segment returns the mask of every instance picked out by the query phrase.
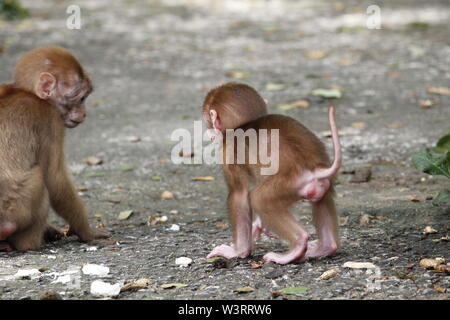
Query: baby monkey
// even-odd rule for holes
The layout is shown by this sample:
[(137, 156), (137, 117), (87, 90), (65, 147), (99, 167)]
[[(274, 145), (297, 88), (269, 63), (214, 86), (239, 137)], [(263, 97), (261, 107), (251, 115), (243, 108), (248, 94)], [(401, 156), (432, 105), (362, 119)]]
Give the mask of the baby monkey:
[[(223, 168), (229, 192), (228, 197), (228, 204), (233, 236), (233, 245), (221, 245), (214, 248), (208, 257), (220, 256), (229, 259), (238, 257), (243, 258), (251, 254), (253, 241), (259, 238), (263, 227), (288, 242), (291, 250), (283, 254), (271, 252), (264, 255), (264, 260), (282, 264), (303, 261), (307, 258), (317, 258), (335, 255), (339, 243), (338, 218), (334, 201), (335, 192), (333, 186), (333, 180), (341, 165), (341, 149), (335, 121), (334, 107), (329, 107), (329, 120), (334, 148), (334, 161), (331, 165), (324, 145), (313, 133), (293, 118), (282, 115), (268, 114), (266, 104), (256, 90), (246, 84), (231, 82), (220, 86), (210, 91), (205, 98), (202, 112), (207, 126), (216, 141), (222, 139)], [(254, 155), (257, 159), (256, 164), (248, 161), (255, 152), (245, 139), (245, 163), (237, 163), (229, 160), (238, 156), (239, 147), (228, 148), (226, 134), (230, 130), (242, 129), (245, 133), (252, 129), (259, 133), (264, 129), (270, 134), (278, 130), (278, 143), (274, 144), (272, 140), (263, 138), (260, 134), (256, 134), (261, 149), (261, 142), (272, 145), (265, 149), (278, 153), (278, 170), (275, 174), (263, 175), (260, 169), (265, 167), (260, 155)], [(308, 233), (290, 213), (290, 209), (298, 200), (309, 200), (312, 204), (313, 222), (317, 230), (318, 240), (308, 242)]]

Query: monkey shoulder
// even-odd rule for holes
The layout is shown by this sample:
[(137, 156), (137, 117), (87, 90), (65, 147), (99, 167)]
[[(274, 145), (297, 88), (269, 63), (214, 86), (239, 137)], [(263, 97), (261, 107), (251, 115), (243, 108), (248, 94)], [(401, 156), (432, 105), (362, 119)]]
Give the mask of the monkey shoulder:
[(279, 129), (282, 136), (297, 132), (310, 131), (300, 123), (300, 122), (293, 118), (285, 115), (277, 114), (269, 114), (261, 117), (249, 124), (249, 127), (256, 129)]

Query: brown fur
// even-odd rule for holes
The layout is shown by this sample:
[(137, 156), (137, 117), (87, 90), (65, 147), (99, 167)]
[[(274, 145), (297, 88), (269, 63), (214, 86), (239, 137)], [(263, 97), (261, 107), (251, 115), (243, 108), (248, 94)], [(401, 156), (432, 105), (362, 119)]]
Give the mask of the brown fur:
[[(75, 88), (82, 101), (92, 90), (90, 83), (78, 61), (65, 49), (54, 47), (33, 50), (20, 60), (16, 69), (16, 80), (14, 84), (0, 86), (0, 227), (13, 224), (17, 229), (1, 241), (6, 241), (19, 250), (36, 250), (40, 248), (45, 231), (54, 232), (56, 231), (46, 223), (49, 206), (70, 224), (70, 232), (78, 235), (82, 242), (109, 236), (105, 233), (91, 229), (88, 223), (86, 209), (73, 186), (66, 169), (64, 154), (64, 131), (65, 119), (76, 119), (63, 114), (68, 106), (57, 104), (61, 101), (67, 102), (66, 97), (58, 96)], [(60, 91), (55, 91), (48, 100), (40, 99), (35, 92), (36, 84), (42, 72), (50, 72), (57, 80), (56, 85), (60, 84)], [(77, 99), (73, 98), (69, 109), (84, 108)], [(84, 115), (77, 114), (77, 121), (69, 124), (79, 124), (78, 120), (84, 120)]]
[[(293, 118), (282, 115), (267, 114), (266, 105), (264, 101), (254, 89), (244, 84), (236, 83), (228, 83), (210, 91), (205, 99), (202, 112), (208, 128), (213, 128), (213, 124), (209, 116), (211, 110), (215, 110), (223, 133), (224, 173), (229, 190), (228, 203), (229, 212), (233, 233), (233, 246), (237, 256), (244, 257), (251, 253), (251, 222), (256, 213), (261, 218), (263, 226), (289, 242), (291, 248), (300, 248), (304, 252), (299, 256), (304, 257), (306, 253), (308, 236), (291, 214), (289, 208), (299, 200), (297, 182), (304, 172), (329, 167), (330, 161), (323, 143), (309, 130)], [(251, 129), (267, 129), (269, 134), (271, 129), (279, 129), (279, 170), (277, 174), (268, 176), (259, 175), (261, 166), (259, 159), (257, 164), (226, 164), (224, 160), (231, 156), (237, 157), (236, 152), (227, 155), (227, 150), (225, 129), (241, 129), (245, 131)], [(331, 184), (328, 190), (321, 200), (313, 203), (313, 219), (318, 231), (319, 247), (330, 246), (330, 255), (334, 253), (339, 242), (338, 237), (338, 229), (337, 214), (333, 199), (334, 189)], [(216, 248), (210, 256), (220, 255), (226, 256), (218, 252), (226, 252), (221, 249)], [(246, 158), (248, 162), (249, 150), (247, 141)], [(331, 234), (333, 239), (329, 239)]]

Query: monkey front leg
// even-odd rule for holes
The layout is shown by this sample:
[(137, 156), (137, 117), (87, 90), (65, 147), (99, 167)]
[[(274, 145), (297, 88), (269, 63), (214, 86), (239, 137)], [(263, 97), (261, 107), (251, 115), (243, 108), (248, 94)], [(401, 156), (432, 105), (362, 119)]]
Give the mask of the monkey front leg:
[(231, 191), (228, 197), (228, 204), (233, 232), (233, 245), (222, 245), (215, 247), (207, 257), (208, 258), (219, 256), (227, 259), (238, 258), (245, 258), (251, 254), (252, 246), (252, 212), (249, 204), (248, 193), (247, 189), (242, 191)]
[(96, 239), (102, 239), (109, 238), (110, 234), (106, 232), (92, 229), (89, 225), (86, 210), (82, 201), (77, 194), (71, 182), (64, 172), (56, 174), (54, 177), (49, 177), (48, 188), (50, 196), (50, 203), (55, 212), (68, 222), (70, 226), (67, 235), (77, 235), (81, 241), (86, 242)]

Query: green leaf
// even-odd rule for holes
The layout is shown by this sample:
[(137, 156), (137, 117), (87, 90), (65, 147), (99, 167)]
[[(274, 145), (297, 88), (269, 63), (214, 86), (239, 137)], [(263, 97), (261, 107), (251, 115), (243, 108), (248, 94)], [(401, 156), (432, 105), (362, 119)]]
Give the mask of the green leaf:
[(450, 202), (450, 190), (448, 189), (443, 189), (445, 190), (441, 190), (437, 197), (432, 201), (432, 204), (436, 206), (440, 204), (446, 203)]
[(120, 168), (120, 170), (125, 172), (128, 171), (133, 171), (134, 169), (134, 167), (130, 166), (124, 166)]
[(282, 90), (286, 88), (286, 85), (281, 83), (269, 83), (267, 84), (266, 85), (266, 90), (269, 91), (277, 91)]
[(83, 177), (86, 178), (101, 177), (105, 176), (105, 173), (98, 172), (100, 173), (92, 173), (84, 174)]
[(120, 212), (117, 219), (120, 220), (125, 220), (129, 218), (133, 213), (133, 210), (128, 210)]
[(446, 135), (445, 135), (439, 139), (436, 145), (437, 146), (436, 150), (438, 151), (445, 152), (450, 151), (450, 132)]
[(286, 288), (280, 290), (280, 291), (282, 294), (291, 295), (301, 294), (304, 293), (310, 289), (306, 287), (288, 287)]
[(27, 17), (29, 14), (28, 10), (27, 10), (20, 5), (19, 1), (15, 0), (0, 0), (0, 18), (4, 18), (8, 20), (23, 18)]
[(342, 95), (340, 90), (335, 89), (316, 89), (312, 91), (312, 95), (316, 96), (320, 96), (324, 98), (341, 98)]
[(448, 155), (442, 154), (433, 153), (427, 148), (421, 150), (416, 154), (412, 158), (412, 162), (415, 167), (419, 170), (425, 173), (432, 175), (443, 175), (450, 178), (450, 174), (448, 169), (450, 165), (450, 151), (446, 154)]

